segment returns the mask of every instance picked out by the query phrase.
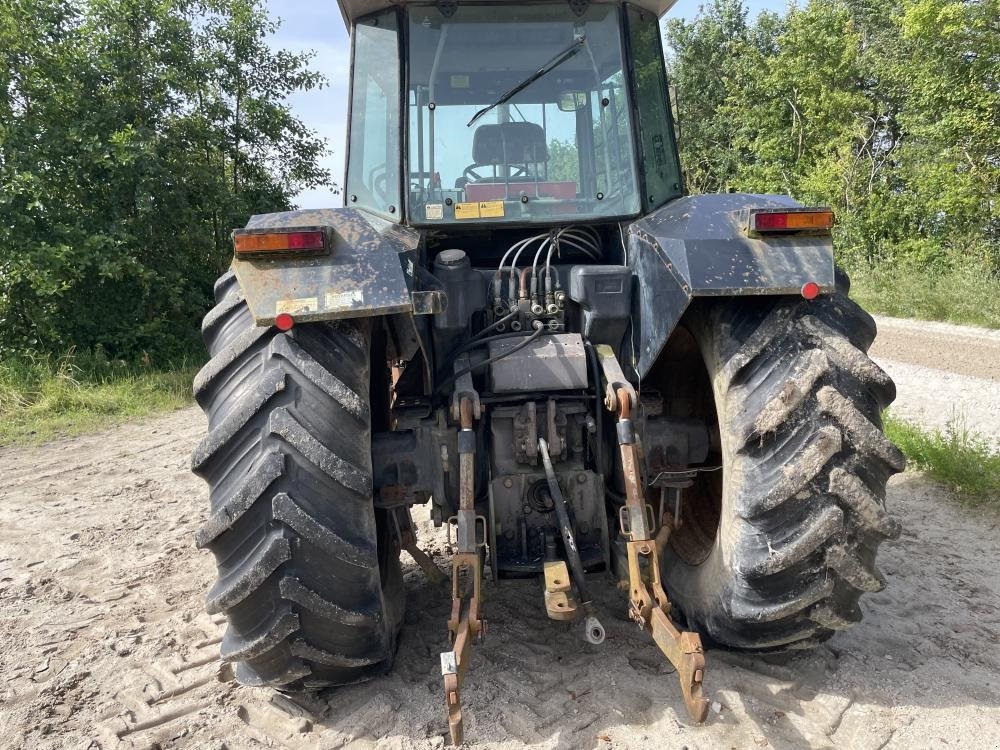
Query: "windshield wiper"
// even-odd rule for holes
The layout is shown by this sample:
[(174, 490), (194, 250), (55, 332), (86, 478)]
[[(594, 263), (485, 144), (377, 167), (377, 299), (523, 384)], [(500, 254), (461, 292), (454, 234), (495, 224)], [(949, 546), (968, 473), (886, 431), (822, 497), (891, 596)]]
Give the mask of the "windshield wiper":
[(467, 124), (468, 128), (481, 117), (493, 109), (507, 102), (521, 91), (579, 52), (586, 40), (586, 35), (580, 35), (570, 45), (548, 61), (534, 73), (505, 93), (496, 101), (488, 106), (476, 112)]

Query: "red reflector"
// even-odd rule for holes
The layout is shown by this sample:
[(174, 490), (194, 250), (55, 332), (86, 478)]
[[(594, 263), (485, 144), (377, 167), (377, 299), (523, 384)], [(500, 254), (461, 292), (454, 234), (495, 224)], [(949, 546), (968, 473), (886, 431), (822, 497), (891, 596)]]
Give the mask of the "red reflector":
[(781, 211), (768, 210), (751, 210), (749, 230), (758, 232), (773, 232), (821, 230), (828, 230), (832, 228), (834, 223), (834, 216), (832, 210), (825, 209), (812, 209)]
[(323, 251), (326, 247), (325, 234), (322, 230), (311, 231), (252, 233), (235, 232), (233, 236), (235, 253), (240, 254), (249, 254), (279, 252)]
[(819, 295), (820, 289), (819, 285), (816, 283), (811, 281), (804, 284), (801, 289), (801, 295), (808, 300), (813, 300)]
[(282, 331), (289, 331), (294, 325), (294, 319), (292, 315), (287, 313), (279, 313), (275, 319), (275, 326)]

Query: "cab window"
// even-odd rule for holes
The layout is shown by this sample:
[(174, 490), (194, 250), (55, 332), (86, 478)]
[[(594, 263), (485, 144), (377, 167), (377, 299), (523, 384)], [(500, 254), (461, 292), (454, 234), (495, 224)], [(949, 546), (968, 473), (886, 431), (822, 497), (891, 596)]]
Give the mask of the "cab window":
[(355, 28), (349, 160), (345, 193), (347, 205), (361, 207), (395, 220), (400, 217), (400, 165), (402, 157), (400, 141), (400, 69), (397, 13), (391, 10), (360, 20)]
[(681, 176), (669, 105), (668, 92), (657, 19), (653, 14), (628, 6), (629, 37), (632, 54), (632, 74), (635, 100), (638, 111), (640, 154), (640, 170), (644, 178), (645, 188), (643, 204), (645, 210), (649, 211), (682, 194)]

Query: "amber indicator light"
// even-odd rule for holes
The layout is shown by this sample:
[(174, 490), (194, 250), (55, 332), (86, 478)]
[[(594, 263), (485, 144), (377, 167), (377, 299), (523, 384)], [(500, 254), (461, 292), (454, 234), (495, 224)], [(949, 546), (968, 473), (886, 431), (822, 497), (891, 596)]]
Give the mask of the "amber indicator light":
[(321, 252), (326, 250), (326, 238), (323, 230), (311, 231), (255, 233), (246, 233), (238, 231), (233, 233), (234, 248), (236, 254), (252, 254)]
[(793, 211), (751, 211), (749, 226), (750, 230), (759, 233), (828, 230), (834, 226), (834, 213), (828, 209), (808, 209)]

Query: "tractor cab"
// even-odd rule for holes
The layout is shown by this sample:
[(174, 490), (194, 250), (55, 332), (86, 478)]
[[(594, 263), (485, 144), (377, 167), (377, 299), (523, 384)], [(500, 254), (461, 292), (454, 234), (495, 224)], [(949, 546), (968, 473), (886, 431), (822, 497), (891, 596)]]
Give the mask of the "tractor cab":
[(679, 195), (682, 191), (656, 14), (661, 9), (626, 3), (547, 2), (543, 3), (406, 4), (355, 17), (348, 1), (344, 15), (353, 26), (353, 67), (346, 203), (410, 226), (561, 224), (635, 217)]

